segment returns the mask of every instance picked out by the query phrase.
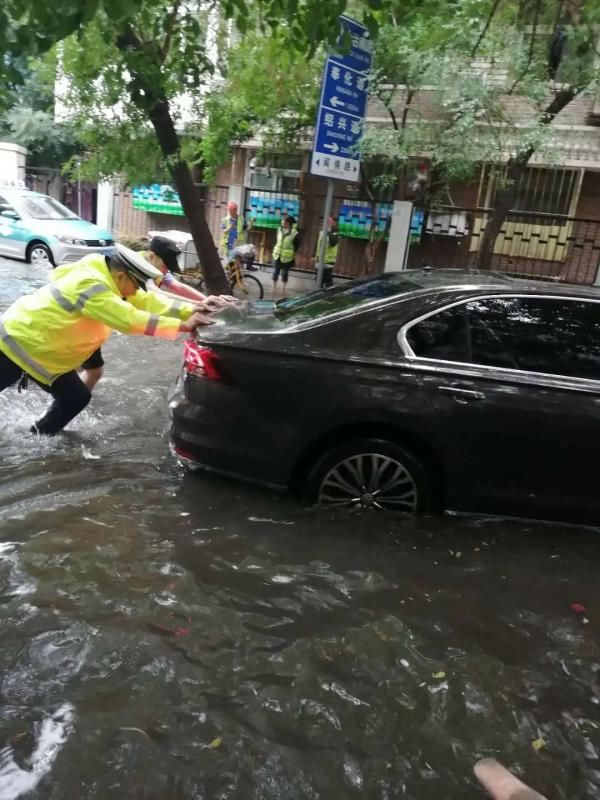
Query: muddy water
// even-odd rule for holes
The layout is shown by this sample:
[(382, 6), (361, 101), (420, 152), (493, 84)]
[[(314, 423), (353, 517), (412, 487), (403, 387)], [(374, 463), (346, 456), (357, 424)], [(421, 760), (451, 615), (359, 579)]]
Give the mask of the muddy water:
[[(469, 777), (475, 758), (494, 754), (554, 798), (593, 798), (600, 790), (600, 581), (600, 532), (503, 520), (446, 518), (413, 522), (371, 515), (356, 519), (318, 513), (266, 492), (181, 471), (168, 454), (165, 437), (166, 392), (178, 366), (180, 345), (114, 336), (106, 350), (107, 372), (89, 409), (62, 436), (48, 442), (32, 438), (26, 430), (47, 399), (38, 390), (0, 394), (0, 800), (31, 798), (53, 800), (189, 799), (304, 800), (351, 798), (450, 800), (481, 796)], [(0, 262), (0, 307), (45, 279), (24, 265)]]

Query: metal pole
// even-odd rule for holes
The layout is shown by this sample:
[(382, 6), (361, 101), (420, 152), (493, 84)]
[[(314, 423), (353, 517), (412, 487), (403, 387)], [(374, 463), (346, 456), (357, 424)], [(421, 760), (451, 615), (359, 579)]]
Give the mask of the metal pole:
[(317, 262), (317, 288), (323, 288), (325, 264), (325, 254), (327, 243), (327, 239), (329, 228), (329, 218), (331, 215), (333, 201), (334, 179), (328, 179), (327, 190), (325, 201), (323, 226)]
[(80, 167), (80, 163), (78, 160), (77, 181), (78, 203), (78, 216), (81, 217), (82, 208), (81, 199), (81, 178)]

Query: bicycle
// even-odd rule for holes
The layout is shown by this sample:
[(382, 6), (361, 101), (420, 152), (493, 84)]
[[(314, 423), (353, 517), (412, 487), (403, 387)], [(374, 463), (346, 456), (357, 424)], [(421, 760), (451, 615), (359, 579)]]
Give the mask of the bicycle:
[[(227, 280), (231, 289), (231, 293), (236, 299), (247, 300), (261, 300), (264, 296), (264, 289), (261, 281), (248, 271), (248, 267), (252, 267), (256, 253), (255, 249), (253, 245), (242, 245), (233, 251), (234, 260), (227, 265), (226, 272)], [(201, 280), (199, 284), (200, 291), (204, 291), (203, 285), (205, 281)]]

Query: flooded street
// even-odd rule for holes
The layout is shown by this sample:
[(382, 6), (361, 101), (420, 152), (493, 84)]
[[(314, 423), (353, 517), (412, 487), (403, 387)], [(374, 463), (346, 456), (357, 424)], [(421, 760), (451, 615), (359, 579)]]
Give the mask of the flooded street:
[[(493, 755), (552, 798), (596, 798), (600, 790), (600, 532), (563, 526), (450, 516), (409, 521), (370, 514), (357, 518), (305, 509), (289, 498), (236, 483), (182, 471), (169, 454), (166, 437), (167, 393), (179, 367), (181, 344), (114, 335), (105, 349), (106, 372), (88, 409), (59, 438), (44, 440), (28, 434), (29, 425), (48, 401), (40, 390), (0, 393), (0, 800), (143, 800), (330, 800), (353, 799), (464, 800), (483, 796), (470, 776), (476, 758)], [(28, 265), (0, 260), (0, 307), (46, 281)]]

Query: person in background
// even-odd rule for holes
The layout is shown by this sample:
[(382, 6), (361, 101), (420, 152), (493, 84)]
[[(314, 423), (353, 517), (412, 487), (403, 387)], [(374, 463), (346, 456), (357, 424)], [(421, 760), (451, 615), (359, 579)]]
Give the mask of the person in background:
[[(328, 286), (332, 285), (333, 279), (333, 271), (336, 264), (339, 240), (339, 236), (335, 219), (331, 216), (328, 221), (328, 231), (324, 257), (324, 261), (325, 271), (323, 285)], [(315, 256), (315, 266), (317, 266), (320, 257), (321, 245), (323, 237), (322, 230), (319, 234)]]
[(237, 245), (242, 244), (245, 228), (244, 219), (238, 213), (238, 206), (234, 201), (230, 201), (227, 206), (228, 214), (223, 219), (221, 225), (221, 253), (223, 258), (227, 264), (231, 264), (235, 259), (234, 251)]
[(203, 302), (207, 300), (207, 296), (174, 277), (181, 272), (178, 260), (181, 251), (173, 241), (163, 236), (154, 236), (151, 240), (147, 251), (143, 251), (142, 255), (155, 267), (162, 273), (162, 279), (157, 285), (161, 290), (193, 302)]
[[(173, 241), (163, 236), (154, 236), (150, 242), (148, 250), (140, 253), (161, 274), (149, 285), (151, 289), (155, 285), (162, 291), (188, 301), (199, 304), (207, 303), (215, 309), (231, 302), (235, 302), (233, 297), (225, 296), (208, 296), (178, 280), (174, 275), (182, 273), (177, 258), (182, 252)], [(97, 349), (81, 366), (81, 378), (91, 392), (102, 377), (105, 363), (101, 349)]]
[(92, 254), (75, 263), (57, 267), (51, 274), (49, 284), (15, 301), (0, 317), (0, 391), (26, 378), (31, 378), (54, 398), (46, 413), (30, 428), (33, 433), (51, 435), (58, 433), (87, 406), (91, 398), (91, 391), (76, 371), (108, 339), (113, 330), (132, 335), (143, 335), (173, 339), (181, 332), (192, 332), (198, 325), (210, 324), (212, 320), (201, 312), (210, 312), (208, 307), (170, 300), (165, 293), (146, 292), (147, 281), (159, 279), (160, 273), (138, 254), (118, 244), (109, 255)]
[(289, 274), (289, 270), (294, 267), (296, 252), (299, 246), (299, 234), (295, 218), (292, 216), (286, 215), (282, 220), (277, 232), (277, 237), (275, 246), (273, 250), (273, 255), (274, 267), (272, 276), (273, 286), (273, 299), (275, 298), (276, 290), (279, 277), (281, 274), (282, 286), (282, 297), (286, 296), (287, 285)]

